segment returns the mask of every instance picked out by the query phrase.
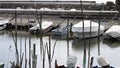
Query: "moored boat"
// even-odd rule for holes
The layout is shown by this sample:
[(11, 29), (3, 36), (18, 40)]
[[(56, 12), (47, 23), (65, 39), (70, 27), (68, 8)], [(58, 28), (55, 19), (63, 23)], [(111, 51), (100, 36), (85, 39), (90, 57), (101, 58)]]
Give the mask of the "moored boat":
[[(45, 33), (51, 30), (53, 26), (53, 22), (49, 21), (43, 21), (41, 24), (41, 30), (44, 34)], [(40, 31), (40, 27), (39, 24), (40, 26), (39, 22), (38, 24), (30, 28), (30, 31), (37, 32), (35, 31)]]
[(115, 40), (120, 40), (120, 25), (114, 25), (110, 27), (104, 34), (104, 38), (106, 39), (110, 39), (114, 40), (117, 39)]
[(0, 18), (0, 30), (2, 30), (6, 28), (7, 24), (9, 21), (2, 18)]
[(97, 59), (97, 61), (99, 65), (100, 66), (93, 66), (93, 68), (114, 68), (116, 67), (110, 66), (110, 65), (106, 59), (105, 57), (99, 56)]
[(52, 35), (56, 36), (60, 36), (67, 35), (67, 28), (70, 28), (67, 26), (63, 26), (61, 25), (56, 28), (57, 29), (52, 30)]
[[(104, 26), (100, 25), (97, 23), (89, 20), (83, 20), (83, 21), (81, 21), (78, 23), (72, 26), (72, 32), (74, 32), (76, 37), (78, 37), (78, 38), (91, 38), (91, 37), (96, 37), (99, 36), (104, 33), (104, 30), (105, 30)], [(84, 31), (83, 31), (83, 23), (84, 23)], [(90, 34), (92, 35), (90, 36)], [(84, 32), (84, 33), (83, 32)], [(84, 35), (83, 35), (84, 34)]]

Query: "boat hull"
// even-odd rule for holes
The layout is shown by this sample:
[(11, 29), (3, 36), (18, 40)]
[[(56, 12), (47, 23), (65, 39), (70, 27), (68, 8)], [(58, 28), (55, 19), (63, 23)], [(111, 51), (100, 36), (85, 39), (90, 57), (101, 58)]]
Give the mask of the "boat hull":
[[(100, 30), (99, 34), (98, 31), (92, 32), (83, 32), (85, 33), (81, 32), (75, 32), (75, 36), (81, 39), (84, 38), (90, 38), (97, 37), (103, 34), (104, 32), (104, 30)], [(83, 34), (84, 34), (84, 35), (83, 36)], [(91, 34), (91, 35), (90, 36), (90, 34)]]
[(6, 28), (6, 24), (2, 24), (4, 25), (0, 25), (0, 30), (2, 30)]
[(36, 25), (30, 28), (31, 33), (37, 33), (42, 32), (45, 33), (50, 31), (53, 27), (53, 23), (50, 21), (46, 21), (42, 22), (41, 28), (41, 32), (40, 30), (39, 24), (40, 25), (39, 23)]
[(113, 39), (120, 40), (120, 26), (118, 25), (114, 25), (110, 27), (104, 34), (104, 38), (107, 39)]
[[(98, 24), (98, 23), (88, 20), (84, 20), (84, 22), (82, 20), (81, 22), (80, 22), (74, 25), (73, 24), (72, 31), (73, 32), (74, 32), (76, 36), (76, 37), (81, 38), (88, 38), (100, 36), (102, 34), (103, 34), (105, 29), (104, 26)], [(83, 26), (83, 22), (84, 24)]]

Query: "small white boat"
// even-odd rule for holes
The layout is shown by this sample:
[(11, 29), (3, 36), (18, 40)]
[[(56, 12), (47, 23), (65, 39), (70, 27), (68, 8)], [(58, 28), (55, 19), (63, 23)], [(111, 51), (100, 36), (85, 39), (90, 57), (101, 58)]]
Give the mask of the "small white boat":
[(105, 57), (99, 56), (97, 59), (99, 65), (103, 67), (104, 66), (109, 66), (111, 65), (107, 62), (109, 61), (106, 61)]
[(7, 24), (9, 21), (2, 18), (0, 18), (0, 30), (2, 30), (6, 28)]
[[(41, 27), (41, 31), (45, 33), (51, 30), (53, 26), (53, 22), (49, 21), (43, 21)], [(38, 24), (30, 28), (30, 31), (35, 31), (40, 30), (39, 23)]]
[[(81, 38), (79, 39), (86, 38), (96, 37), (104, 33), (105, 28), (103, 27), (105, 26), (100, 25), (100, 31), (99, 28), (99, 24), (95, 22), (88, 20), (83, 20), (83, 21), (80, 22), (74, 25), (73, 24), (72, 31), (73, 32), (74, 32), (76, 37)], [(83, 22), (84, 21), (84, 37), (83, 34)], [(91, 23), (91, 32), (90, 31), (90, 21)], [(90, 32), (91, 34), (91, 35), (90, 37)], [(99, 33), (98, 34), (98, 32), (99, 32)]]
[(49, 8), (42, 8), (39, 10), (52, 10)]
[(110, 27), (104, 34), (104, 38), (108, 39), (112, 38), (116, 39), (120, 39), (120, 25), (114, 25)]
[(100, 67), (96, 66), (91, 67), (94, 68), (117, 68), (109, 65), (111, 64), (108, 63), (108, 61), (106, 61), (106, 58), (101, 56), (100, 55), (97, 59), (97, 61)]
[(70, 9), (70, 11), (76, 11), (76, 9)]

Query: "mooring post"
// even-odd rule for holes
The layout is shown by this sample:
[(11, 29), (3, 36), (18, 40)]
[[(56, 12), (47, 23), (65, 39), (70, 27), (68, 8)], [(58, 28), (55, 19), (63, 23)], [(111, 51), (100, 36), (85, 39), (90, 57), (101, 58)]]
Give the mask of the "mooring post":
[(55, 60), (55, 68), (57, 68), (58, 64), (57, 66), (57, 60)]
[(32, 62), (32, 68), (36, 68), (37, 63), (37, 59), (36, 50), (36, 44), (33, 44), (33, 52), (32, 59), (33, 57)]
[(94, 57), (91, 57), (90, 68), (92, 68), (93, 64)]

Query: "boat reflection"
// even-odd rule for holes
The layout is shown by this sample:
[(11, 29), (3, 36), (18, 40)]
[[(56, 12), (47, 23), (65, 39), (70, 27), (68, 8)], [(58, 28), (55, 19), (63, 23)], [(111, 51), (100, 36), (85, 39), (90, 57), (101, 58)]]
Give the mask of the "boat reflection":
[(118, 41), (106, 39), (104, 39), (103, 42), (103, 44), (105, 44), (112, 48), (116, 48), (120, 46), (120, 42)]
[(0, 33), (0, 35), (3, 35), (8, 32), (5, 30), (1, 30)]
[[(86, 45), (86, 49), (88, 49), (90, 44), (91, 49), (92, 48), (96, 46), (98, 46), (98, 44), (102, 41), (102, 37), (101, 39), (100, 37), (98, 41), (98, 38), (92, 38), (90, 39), (85, 39), (85, 41), (82, 39), (77, 39), (73, 40), (72, 47), (74, 50), (83, 50), (84, 49), (84, 45)], [(99, 43), (97, 42), (99, 41)]]
[[(23, 31), (21, 31), (17, 30), (17, 36), (19, 37), (23, 36), (21, 37), (29, 37), (29, 32)], [(13, 31), (9, 31), (9, 35), (12, 36), (10, 35), (15, 35), (16, 33), (16, 31), (12, 30)]]
[(52, 39), (63, 40), (67, 39), (67, 36), (66, 35), (62, 35), (60, 36), (52, 36)]

